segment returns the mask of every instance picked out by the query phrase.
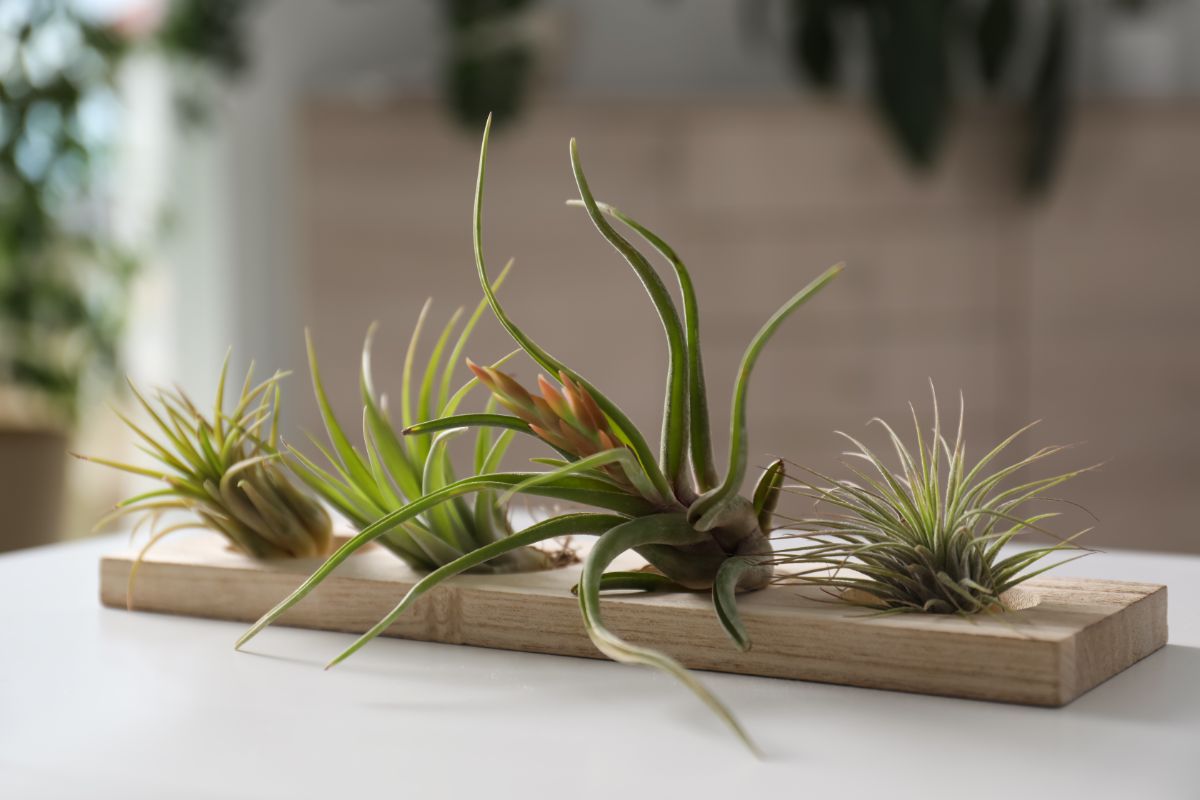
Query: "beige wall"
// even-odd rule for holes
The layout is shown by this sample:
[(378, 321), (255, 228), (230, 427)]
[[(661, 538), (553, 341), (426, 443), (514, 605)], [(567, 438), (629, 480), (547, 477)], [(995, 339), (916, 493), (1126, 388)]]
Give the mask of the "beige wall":
[[(1059, 184), (1046, 203), (1026, 204), (1016, 194), (1011, 118), (965, 114), (938, 173), (920, 180), (910, 175), (864, 112), (836, 107), (707, 102), (690, 105), (564, 104), (543, 106), (493, 144), (485, 220), (487, 249), (495, 269), (513, 254), (519, 265), (504, 293), (513, 315), (537, 339), (609, 391), (649, 433), (657, 429), (665, 358), (658, 322), (631, 272), (592, 229), (581, 211), (560, 204), (574, 194), (566, 143), (575, 134), (596, 194), (640, 218), (674, 244), (691, 266), (699, 291), (714, 416), (723, 429), (733, 371), (747, 339), (784, 298), (831, 263), (847, 261), (848, 272), (784, 328), (760, 364), (752, 389), (752, 450), (757, 465), (773, 453), (832, 470), (841, 449), (832, 429), (858, 432), (873, 414), (903, 422), (910, 399), (926, 410), (930, 377), (949, 408), (963, 389), (974, 453), (1031, 418), (1046, 419), (1032, 443), (1087, 441), (1061, 465), (1111, 461), (1063, 493), (1100, 517), (1093, 544), (1200, 551), (1200, 535), (1191, 529), (1191, 482), (1200, 476), (1200, 434), (1192, 414), (1200, 397), (1197, 247), (1200, 243), (1200, 109), (1121, 106), (1082, 111)], [(438, 107), (415, 102), (372, 108), (323, 99), (304, 109), (301, 183), (304, 318), (313, 329), (337, 407), (354, 420), (358, 350), (368, 321), (383, 321), (376, 359), (379, 384), (395, 389), (404, 342), (422, 300), (432, 293), (441, 312), (476, 300), (469, 225), (478, 140), (449, 126)], [(492, 325), (471, 350), (486, 359), (511, 348)], [(292, 402), (306, 428), (320, 426), (307, 397)]]

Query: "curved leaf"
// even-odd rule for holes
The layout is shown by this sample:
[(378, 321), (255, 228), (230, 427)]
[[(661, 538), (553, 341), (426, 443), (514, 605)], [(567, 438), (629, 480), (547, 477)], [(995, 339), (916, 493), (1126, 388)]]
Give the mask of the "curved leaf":
[(744, 479), (748, 460), (746, 407), (749, 379), (754, 366), (765, 345), (790, 314), (814, 295), (842, 271), (844, 264), (838, 264), (827, 270), (796, 294), (775, 313), (758, 332), (744, 353), (733, 394), (731, 409), (729, 466), (722, 484), (704, 495), (689, 508), (689, 517), (699, 530), (709, 529), (718, 516), (724, 503), (736, 496)]
[(401, 432), (404, 436), (433, 433), (459, 428), (478, 427), (487, 427), (507, 429), (532, 434), (529, 424), (515, 416), (490, 413), (469, 413), (440, 418), (417, 423), (406, 428)]
[(783, 459), (777, 459), (764, 471), (755, 488), (753, 495), (752, 504), (760, 527), (764, 532), (768, 531), (773, 518), (773, 514), (778, 503), (785, 477), (785, 465)]
[(583, 205), (597, 230), (626, 260), (638, 276), (656, 309), (667, 339), (668, 349), (668, 378), (665, 398), (661, 445), (662, 461), (666, 476), (677, 490), (685, 487), (684, 456), (687, 435), (688, 357), (683, 328), (673, 301), (661, 278), (641, 253), (612, 227), (598, 208), (590, 189), (579, 156), (577, 142), (573, 137), (570, 141), (570, 152), (572, 168)]
[[(382, 536), (400, 524), (456, 496), (488, 489), (504, 490), (521, 483), (532, 477), (539, 477), (540, 473), (496, 473), (465, 478), (416, 500), (377, 519), (339, 547), (306, 581), (253, 625), (235, 644), (238, 649), (308, 594), (348, 557), (366, 544)], [(620, 514), (640, 515), (653, 511), (644, 501), (627, 494), (599, 491), (581, 487), (583, 480), (578, 478), (565, 478), (552, 484), (532, 487), (529, 493), (572, 502), (579, 502), (607, 508)]]
[(512, 322), (497, 299), (488, 279), (482, 248), (482, 207), (487, 155), (492, 119), (490, 114), (484, 130), (481, 148), (473, 216), (473, 239), (475, 260), (481, 285), (496, 318), (517, 343), (540, 365), (553, 375), (563, 372), (586, 389), (610, 420), (615, 430), (630, 446), (658, 491), (666, 499), (671, 498), (671, 487), (640, 432), (620, 408), (578, 373), (556, 359), (534, 342)]
[[(689, 451), (696, 481), (701, 492), (711, 489), (718, 481), (712, 449), (709, 415), (699, 334), (699, 308), (691, 276), (679, 255), (660, 237), (625, 213), (606, 203), (597, 202), (596, 206), (601, 211), (614, 217), (635, 231), (664, 257), (674, 269), (683, 300), (688, 376), (688, 423), (690, 431)], [(582, 201), (572, 199), (568, 204), (583, 205)]]
[(616, 463), (622, 464), (626, 474), (642, 494), (654, 491), (640, 471), (640, 465), (630, 451), (623, 447), (603, 451), (569, 463), (545, 473), (540, 473), (507, 491), (500, 499), (502, 503), (507, 502), (513, 494), (526, 491), (539, 485), (549, 483), (561, 477), (583, 473), (604, 466)]
[(356, 487), (368, 497), (375, 505), (383, 505), (384, 499), (379, 492), (369, 469), (350, 442), (334, 413), (322, 383), (311, 332), (305, 329), (305, 340), (313, 388), (323, 422), (330, 440), (341, 464)]
[[(605, 573), (601, 576), (599, 588), (600, 593), (616, 591), (634, 591), (650, 593), (655, 592), (685, 592), (690, 590), (661, 573), (648, 571), (614, 571)], [(577, 584), (571, 588), (572, 594), (577, 596), (579, 591), (579, 585)]]
[[(454, 369), (461, 361), (467, 342), (489, 304), (486, 297), (480, 301), (464, 326), (444, 365), (439, 392), (436, 413), (440, 416), (449, 413), (446, 408), (448, 402), (449, 390), (453, 375)], [(500, 273), (492, 285), (492, 292), (498, 291), (512, 268), (511, 261)]]
[(720, 623), (739, 651), (746, 652), (751, 648), (751, 642), (742, 622), (736, 603), (736, 589), (741, 576), (748, 570), (759, 565), (760, 560), (746, 557), (733, 557), (726, 560), (720, 567), (714, 580), (712, 591), (714, 606)]
[(586, 630), (591, 640), (602, 653), (619, 662), (651, 666), (673, 676), (688, 688), (724, 722), (752, 752), (759, 756), (758, 749), (732, 713), (675, 659), (655, 649), (628, 643), (607, 629), (601, 619), (599, 589), (603, 573), (616, 557), (630, 549), (653, 544), (684, 546), (706, 539), (689, 525), (685, 513), (669, 513), (647, 516), (622, 523), (601, 536), (585, 561), (579, 585), (579, 600)]

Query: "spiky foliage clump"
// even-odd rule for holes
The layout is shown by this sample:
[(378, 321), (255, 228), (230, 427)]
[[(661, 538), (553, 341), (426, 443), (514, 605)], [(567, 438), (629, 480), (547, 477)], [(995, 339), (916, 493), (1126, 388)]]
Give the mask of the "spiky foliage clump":
[[(575, 142), (570, 142), (571, 162), (582, 205), (598, 231), (620, 253), (647, 291), (664, 328), (669, 356), (661, 440), (657, 456), (625, 412), (587, 380), (533, 341), (505, 312), (489, 282), (482, 242), (482, 204), (490, 122), (484, 132), (476, 191), (473, 229), (477, 272), (485, 297), (498, 321), (536, 364), (560, 380), (559, 388), (543, 377), (539, 399), (500, 371), (481, 370), (480, 376), (512, 414), (454, 414), (408, 427), (410, 436), (477, 425), (512, 430), (535, 438), (556, 451), (551, 470), (540, 472), (481, 471), (432, 491), (369, 525), (339, 550), (299, 588), (269, 612), (239, 640), (239, 647), (305, 596), (357, 549), (396, 527), (462, 495), (491, 490), (537, 495), (591, 506), (599, 512), (559, 513), (496, 543), (486, 545), (430, 573), (411, 590), (391, 612), (332, 663), (342, 660), (391, 625), (419, 596), (447, 578), (517, 548), (565, 534), (598, 536), (583, 566), (578, 595), (584, 626), (596, 648), (617, 661), (647, 665), (666, 671), (685, 683), (749, 744), (749, 739), (729, 711), (674, 659), (654, 649), (627, 643), (606, 628), (600, 614), (600, 593), (605, 585), (605, 571), (619, 555), (631, 549), (643, 557), (675, 588), (711, 591), (718, 618), (739, 648), (750, 646), (745, 632), (731, 611), (736, 592), (763, 588), (771, 581), (770, 545), (761, 520), (778, 493), (779, 470), (768, 470), (751, 500), (740, 495), (747, 468), (747, 397), (750, 374), (763, 348), (787, 317), (835, 277), (841, 265), (826, 271), (789, 300), (759, 331), (745, 351), (733, 390), (728, 467), (719, 477), (713, 457), (699, 339), (698, 307), (690, 276), (680, 257), (661, 238), (625, 214), (595, 200), (585, 178)], [(683, 302), (682, 316), (660, 275), (638, 249), (612, 226), (610, 217), (635, 233), (666, 259), (678, 283)], [(627, 575), (609, 573), (610, 586), (627, 586)]]
[(1067, 561), (1087, 553), (1072, 543), (1085, 530), (1051, 544), (1006, 554), (1003, 548), (1024, 533), (1052, 534), (1042, 525), (1059, 512), (1027, 513), (1024, 509), (1049, 491), (1092, 467), (1028, 481), (1013, 479), (1024, 470), (1062, 451), (1064, 446), (1049, 446), (1001, 467), (994, 466), (1003, 453), (1030, 425), (1009, 436), (972, 466), (966, 463), (962, 407), (953, 444), (942, 433), (935, 395), (932, 432), (926, 440), (914, 409), (915, 453), (884, 420), (872, 420), (883, 428), (896, 454), (894, 467), (857, 439), (841, 432), (854, 449), (845, 454), (867, 467), (849, 466), (856, 480), (837, 480), (813, 471), (816, 481), (801, 481), (801, 493), (815, 500), (818, 509), (831, 508), (833, 513), (794, 521), (789, 527), (799, 531), (797, 540), (780, 551), (781, 560), (800, 570), (780, 580), (814, 584), (832, 589), (844, 600), (884, 611), (971, 614), (1005, 608), (1006, 593), (1025, 581), (1065, 562), (1041, 563), (1050, 555), (1072, 552)]
[[(333, 412), (323, 385), (311, 336), (306, 343), (315, 396), (328, 434), (328, 447), (312, 439), (327, 464), (327, 469), (295, 447), (289, 447), (289, 460), (296, 474), (358, 529), (364, 529), (420, 498), (445, 488), (457, 479), (446, 445), (462, 429), (401, 437), (393, 425), (387, 402), (374, 388), (371, 371), (372, 325), (362, 351), (360, 390), (363, 406), (362, 451), (355, 447)], [(378, 540), (418, 571), (430, 572), (486, 545), (505, 540), (513, 533), (505, 505), (498, 502), (496, 491), (484, 490), (471, 497), (462, 496), (395, 525)], [(473, 379), (451, 394), (453, 374), (469, 338), (487, 304), (482, 302), (465, 322), (447, 356), (446, 352), (464, 311), (460, 307), (442, 328), (417, 384), (415, 377), (416, 355), (431, 303), (426, 302), (413, 329), (403, 367), (400, 416), (404, 427), (436, 417), (452, 415), (477, 381)], [(475, 436), (473, 470), (477, 473), (494, 472), (516, 432), (508, 429), (494, 436), (491, 428), (480, 428)], [(553, 563), (550, 555), (534, 548), (519, 548), (475, 568), (481, 572), (507, 572), (547, 568)]]
[[(159, 462), (155, 468), (84, 456), (80, 458), (162, 482), (166, 486), (128, 498), (100, 522), (100, 526), (125, 515), (136, 514), (151, 528), (151, 536), (138, 558), (169, 533), (186, 528), (207, 528), (222, 533), (237, 550), (256, 558), (296, 558), (326, 555), (331, 543), (331, 518), (317, 500), (293, 485), (277, 450), (281, 371), (256, 385), (251, 364), (234, 408), (226, 410), (225, 391), (229, 360), (227, 356), (221, 370), (212, 416), (208, 418), (182, 390), (159, 389), (151, 400), (130, 383), (135, 398), (153, 425), (154, 434), (118, 412), (121, 419), (140, 440), (138, 448)], [(189, 512), (189, 516), (160, 528), (156, 525), (164, 513)]]

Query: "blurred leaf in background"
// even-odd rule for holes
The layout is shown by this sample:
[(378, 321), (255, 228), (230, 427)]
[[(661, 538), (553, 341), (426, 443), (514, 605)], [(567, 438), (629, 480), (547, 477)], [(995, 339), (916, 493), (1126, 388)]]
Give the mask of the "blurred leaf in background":
[(226, 81), (232, 81), (242, 76), (251, 64), (245, 28), (250, 15), (260, 4), (258, 0), (177, 0), (172, 3), (157, 37), (158, 44), (170, 60), (189, 68), (179, 73), (176, 101), (180, 115), (185, 123), (202, 124), (210, 114), (206, 77), (213, 74)]
[(539, 0), (447, 0), (443, 5), (451, 43), (444, 76), (446, 97), (453, 112), (463, 125), (473, 130), (481, 126), (490, 113), (497, 125), (510, 121), (521, 111), (535, 63), (535, 48), (529, 39), (528, 23)]
[[(1074, 23), (1066, 2), (1025, 4), (1019, 0), (788, 0), (788, 40), (798, 72), (816, 87), (829, 92), (841, 87), (844, 52), (862, 44), (870, 61), (871, 91), (878, 113), (908, 161), (922, 170), (935, 164), (940, 152), (956, 97), (971, 90), (974, 76), (964, 74), (973, 69), (982, 87), (991, 94), (1008, 92), (1027, 108), (1029, 142), (1020, 172), (1022, 187), (1035, 195), (1049, 187), (1066, 130), (1070, 100), (1069, 55)], [(1030, 79), (1016, 73), (1014, 53), (1022, 46), (1034, 52), (1037, 68)]]

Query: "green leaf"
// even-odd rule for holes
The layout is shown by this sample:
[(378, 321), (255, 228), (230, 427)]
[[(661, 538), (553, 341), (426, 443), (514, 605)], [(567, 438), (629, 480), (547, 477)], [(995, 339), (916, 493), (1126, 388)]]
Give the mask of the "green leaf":
[(749, 569), (761, 566), (762, 559), (743, 557), (732, 557), (723, 562), (714, 580), (712, 591), (713, 602), (719, 621), (739, 651), (745, 652), (750, 649), (751, 643), (737, 608), (736, 597), (736, 590), (739, 580)]
[(515, 435), (514, 431), (504, 431), (495, 441), (485, 457), (483, 464), (483, 472), (488, 473), (496, 471), (499, 467), (501, 461)]
[(169, 425), (131, 381), (127, 380), (127, 384), (131, 392), (142, 408), (156, 424), (170, 443), (175, 447), (180, 456), (192, 466), (193, 470), (199, 473), (207, 473), (207, 462), (200, 454), (174, 426)]
[[(401, 508), (387, 513), (364, 528), (335, 551), (320, 568), (286, 598), (266, 614), (239, 639), (236, 646), (239, 648), (306, 596), (349, 556), (366, 544), (384, 535), (395, 527), (456, 496), (491, 489), (505, 490), (541, 475), (526, 473), (497, 473), (469, 477), (413, 501)], [(585, 480), (567, 477), (556, 481), (552, 484), (540, 485), (524, 490), (530, 493), (567, 501), (595, 505), (623, 514), (636, 515), (649, 513), (652, 509), (641, 498), (589, 489)]]
[(537, 345), (513, 323), (497, 299), (488, 279), (482, 248), (482, 208), (488, 146), (492, 120), (490, 116), (485, 126), (481, 148), (473, 217), (473, 242), (477, 270), (481, 285), (496, 318), (517, 343), (540, 365), (553, 375), (563, 372), (586, 389), (608, 418), (619, 437), (630, 445), (643, 469), (665, 501), (671, 497), (671, 487), (654, 458), (643, 436), (624, 413), (591, 383)]
[[(421, 435), (441, 431), (467, 427), (484, 428), (498, 428), (513, 432), (519, 432), (533, 437), (546, 446), (553, 447), (535, 434), (527, 423), (514, 416), (490, 413), (456, 415), (415, 424), (401, 432), (405, 435)], [(640, 475), (640, 463), (635, 464)], [(559, 452), (566, 458), (569, 454)], [(650, 489), (656, 499), (657, 494)]]
[[(664, 240), (623, 212), (605, 203), (598, 202), (596, 206), (601, 211), (614, 217), (635, 231), (664, 257), (674, 268), (683, 301), (688, 374), (688, 423), (690, 430), (689, 451), (697, 484), (702, 492), (712, 488), (718, 481), (712, 448), (709, 416), (699, 334), (699, 308), (691, 276), (681, 258)], [(582, 201), (570, 200), (570, 205), (582, 205)]]
[(729, 466), (723, 483), (700, 498), (689, 510), (689, 518), (702, 530), (711, 525), (725, 503), (737, 496), (744, 478), (748, 460), (746, 400), (750, 375), (759, 356), (765, 345), (790, 314), (807, 301), (842, 271), (844, 265), (839, 264), (827, 270), (796, 294), (767, 321), (751, 342), (743, 356), (732, 398)]
[(579, 513), (559, 516), (533, 525), (500, 541), (486, 545), (433, 571), (415, 584), (394, 609), (327, 665), (326, 669), (333, 667), (355, 653), (373, 639), (387, 630), (420, 596), (449, 578), (504, 554), (520, 548), (565, 535), (597, 535), (623, 522), (624, 518), (603, 514)]
[[(471, 550), (473, 546), (467, 521), (457, 518), (453, 511), (449, 502), (430, 509), (426, 514), (430, 530), (438, 537), (463, 552)], [(422, 483), (422, 495), (428, 495), (444, 487), (446, 445), (454, 437), (462, 433), (462, 428), (444, 431), (435, 436), (425, 462)]]
[(688, 427), (688, 358), (683, 327), (673, 301), (661, 278), (641, 253), (614, 229), (597, 206), (589, 187), (579, 156), (577, 142), (573, 137), (570, 141), (571, 164), (582, 202), (594, 225), (601, 234), (628, 262), (645, 288), (657, 312), (667, 338), (668, 350), (668, 377), (664, 407), (661, 447), (663, 469), (677, 491), (685, 490), (684, 457)]
[(228, 348), (226, 352), (219, 375), (216, 392), (213, 417), (216, 436), (220, 445), (224, 446), (224, 432), (223, 413), (225, 389), (229, 364), (231, 356), (232, 348)]
[(371, 430), (369, 409), (364, 406), (362, 434), (368, 465), (375, 485), (385, 504), (389, 507), (394, 507), (403, 504), (404, 500), (398, 492), (387, 472), (383, 463), (373, 436)]
[(428, 358), (419, 389), (417, 417), (419, 421), (430, 418), (433, 409), (434, 399), (434, 383), (443, 352), (453, 331), (462, 315), (464, 309), (458, 308), (451, 316), (435, 343), (433, 350)]
[[(686, 592), (690, 590), (674, 581), (665, 575), (657, 572), (643, 571), (612, 571), (602, 574), (599, 587), (599, 592), (633, 591), (650, 593), (659, 592)], [(579, 588), (577, 583), (571, 590), (572, 594), (578, 596)]]
[(778, 459), (768, 467), (760, 478), (754, 490), (752, 502), (753, 508), (759, 522), (759, 526), (764, 532), (770, 529), (774, 511), (777, 506), (785, 477), (785, 467), (783, 459)]
[(508, 429), (533, 435), (529, 425), (518, 417), (508, 415), (485, 413), (471, 413), (440, 418), (417, 423), (406, 428), (402, 432), (404, 436), (434, 433), (461, 428), (476, 427), (486, 427)]
[(673, 676), (687, 687), (725, 723), (752, 752), (760, 756), (760, 751), (730, 711), (687, 670), (673, 658), (655, 649), (628, 643), (607, 629), (602, 622), (599, 589), (603, 573), (618, 556), (629, 550), (649, 545), (669, 545), (683, 547), (703, 541), (707, 538), (693, 529), (684, 513), (668, 513), (647, 516), (622, 523), (602, 535), (586, 558), (581, 576), (578, 595), (585, 628), (591, 640), (602, 653), (619, 662), (651, 666)]
[[(444, 416), (452, 412), (447, 407), (450, 386), (454, 370), (462, 361), (466, 345), (470, 337), (483, 314), (488, 308), (488, 302), (486, 296), (478, 304), (462, 330), (444, 365), (437, 407), (437, 416)], [(511, 262), (506, 265), (492, 285), (492, 292), (498, 291), (512, 268)]]
[(1017, 0), (986, 0), (979, 17), (976, 35), (981, 72), (988, 87), (994, 89), (999, 85), (1005, 66), (1009, 63), (1017, 37), (1020, 9)]
[(1047, 189), (1053, 179), (1070, 123), (1072, 25), (1070, 4), (1057, 0), (1050, 7), (1048, 28), (1042, 53), (1039, 54), (1027, 114), (1029, 119), (1028, 146), (1024, 168), (1024, 190), (1035, 197)]
[[(647, 492), (653, 493), (653, 489), (640, 470), (640, 465), (630, 451), (621, 447), (600, 452), (571, 462), (551, 471), (537, 474), (510, 489), (500, 498), (500, 502), (505, 503), (516, 493), (527, 491), (543, 484), (549, 484), (561, 477), (583, 473), (611, 464), (620, 463), (636, 488), (645, 496)], [(653, 502), (652, 495), (646, 500)]]
[(369, 498), (371, 502), (379, 506), (385, 506), (385, 500), (378, 490), (369, 469), (352, 445), (338, 421), (332, 409), (322, 383), (311, 333), (306, 329), (305, 334), (306, 346), (313, 387), (319, 410), (330, 441), (342, 466), (357, 489)]
[(794, 43), (794, 58), (810, 80), (820, 89), (831, 90), (837, 82), (840, 63), (840, 54), (835, 13), (836, 0), (808, 0), (796, 6), (796, 15), (793, 24), (792, 38)]
[[(484, 464), (492, 444), (491, 430), (486, 426), (480, 426), (477, 430), (474, 446), (473, 468), (476, 474), (485, 473)], [(492, 414), (498, 406), (497, 399), (493, 396), (488, 399), (485, 409), (485, 413)]]
[(409, 453), (396, 434), (389, 419), (376, 400), (371, 365), (371, 356), (376, 324), (372, 323), (369, 327), (364, 342), (361, 359), (360, 378), (360, 392), (371, 434), (382, 462), (400, 490), (407, 497), (415, 497), (420, 495), (420, 473), (410, 459)]
[[(313, 436), (308, 433), (309, 441), (325, 459), (340, 480), (339, 485), (345, 488), (363, 508), (371, 510), (370, 516), (376, 516), (387, 511), (386, 507), (371, 497), (368, 493), (364, 492), (359, 484), (344, 469), (332, 453)], [(292, 447), (291, 451), (293, 455), (300, 455), (296, 449)]]
[(950, 0), (926, 0), (918, 3), (885, 3), (876, 5), (866, 17), (872, 41), (874, 89), (878, 99), (879, 109), (893, 136), (913, 165), (926, 168), (933, 163), (943, 139), (950, 104), (949, 19)]
[(368, 522), (375, 514), (374, 506), (361, 506), (353, 499), (354, 491), (351, 486), (321, 468), (301, 452), (288, 445), (286, 462), (293, 473), (327, 502), (334, 506), (340, 513), (360, 527)]
[[(420, 337), (432, 303), (432, 297), (422, 305), (407, 348), (402, 370), (401, 403), (401, 417), (402, 425), (407, 428), (415, 422), (412, 399), (412, 376)], [(408, 439), (405, 443), (414, 464), (423, 463), (428, 445), (423, 439)]]

